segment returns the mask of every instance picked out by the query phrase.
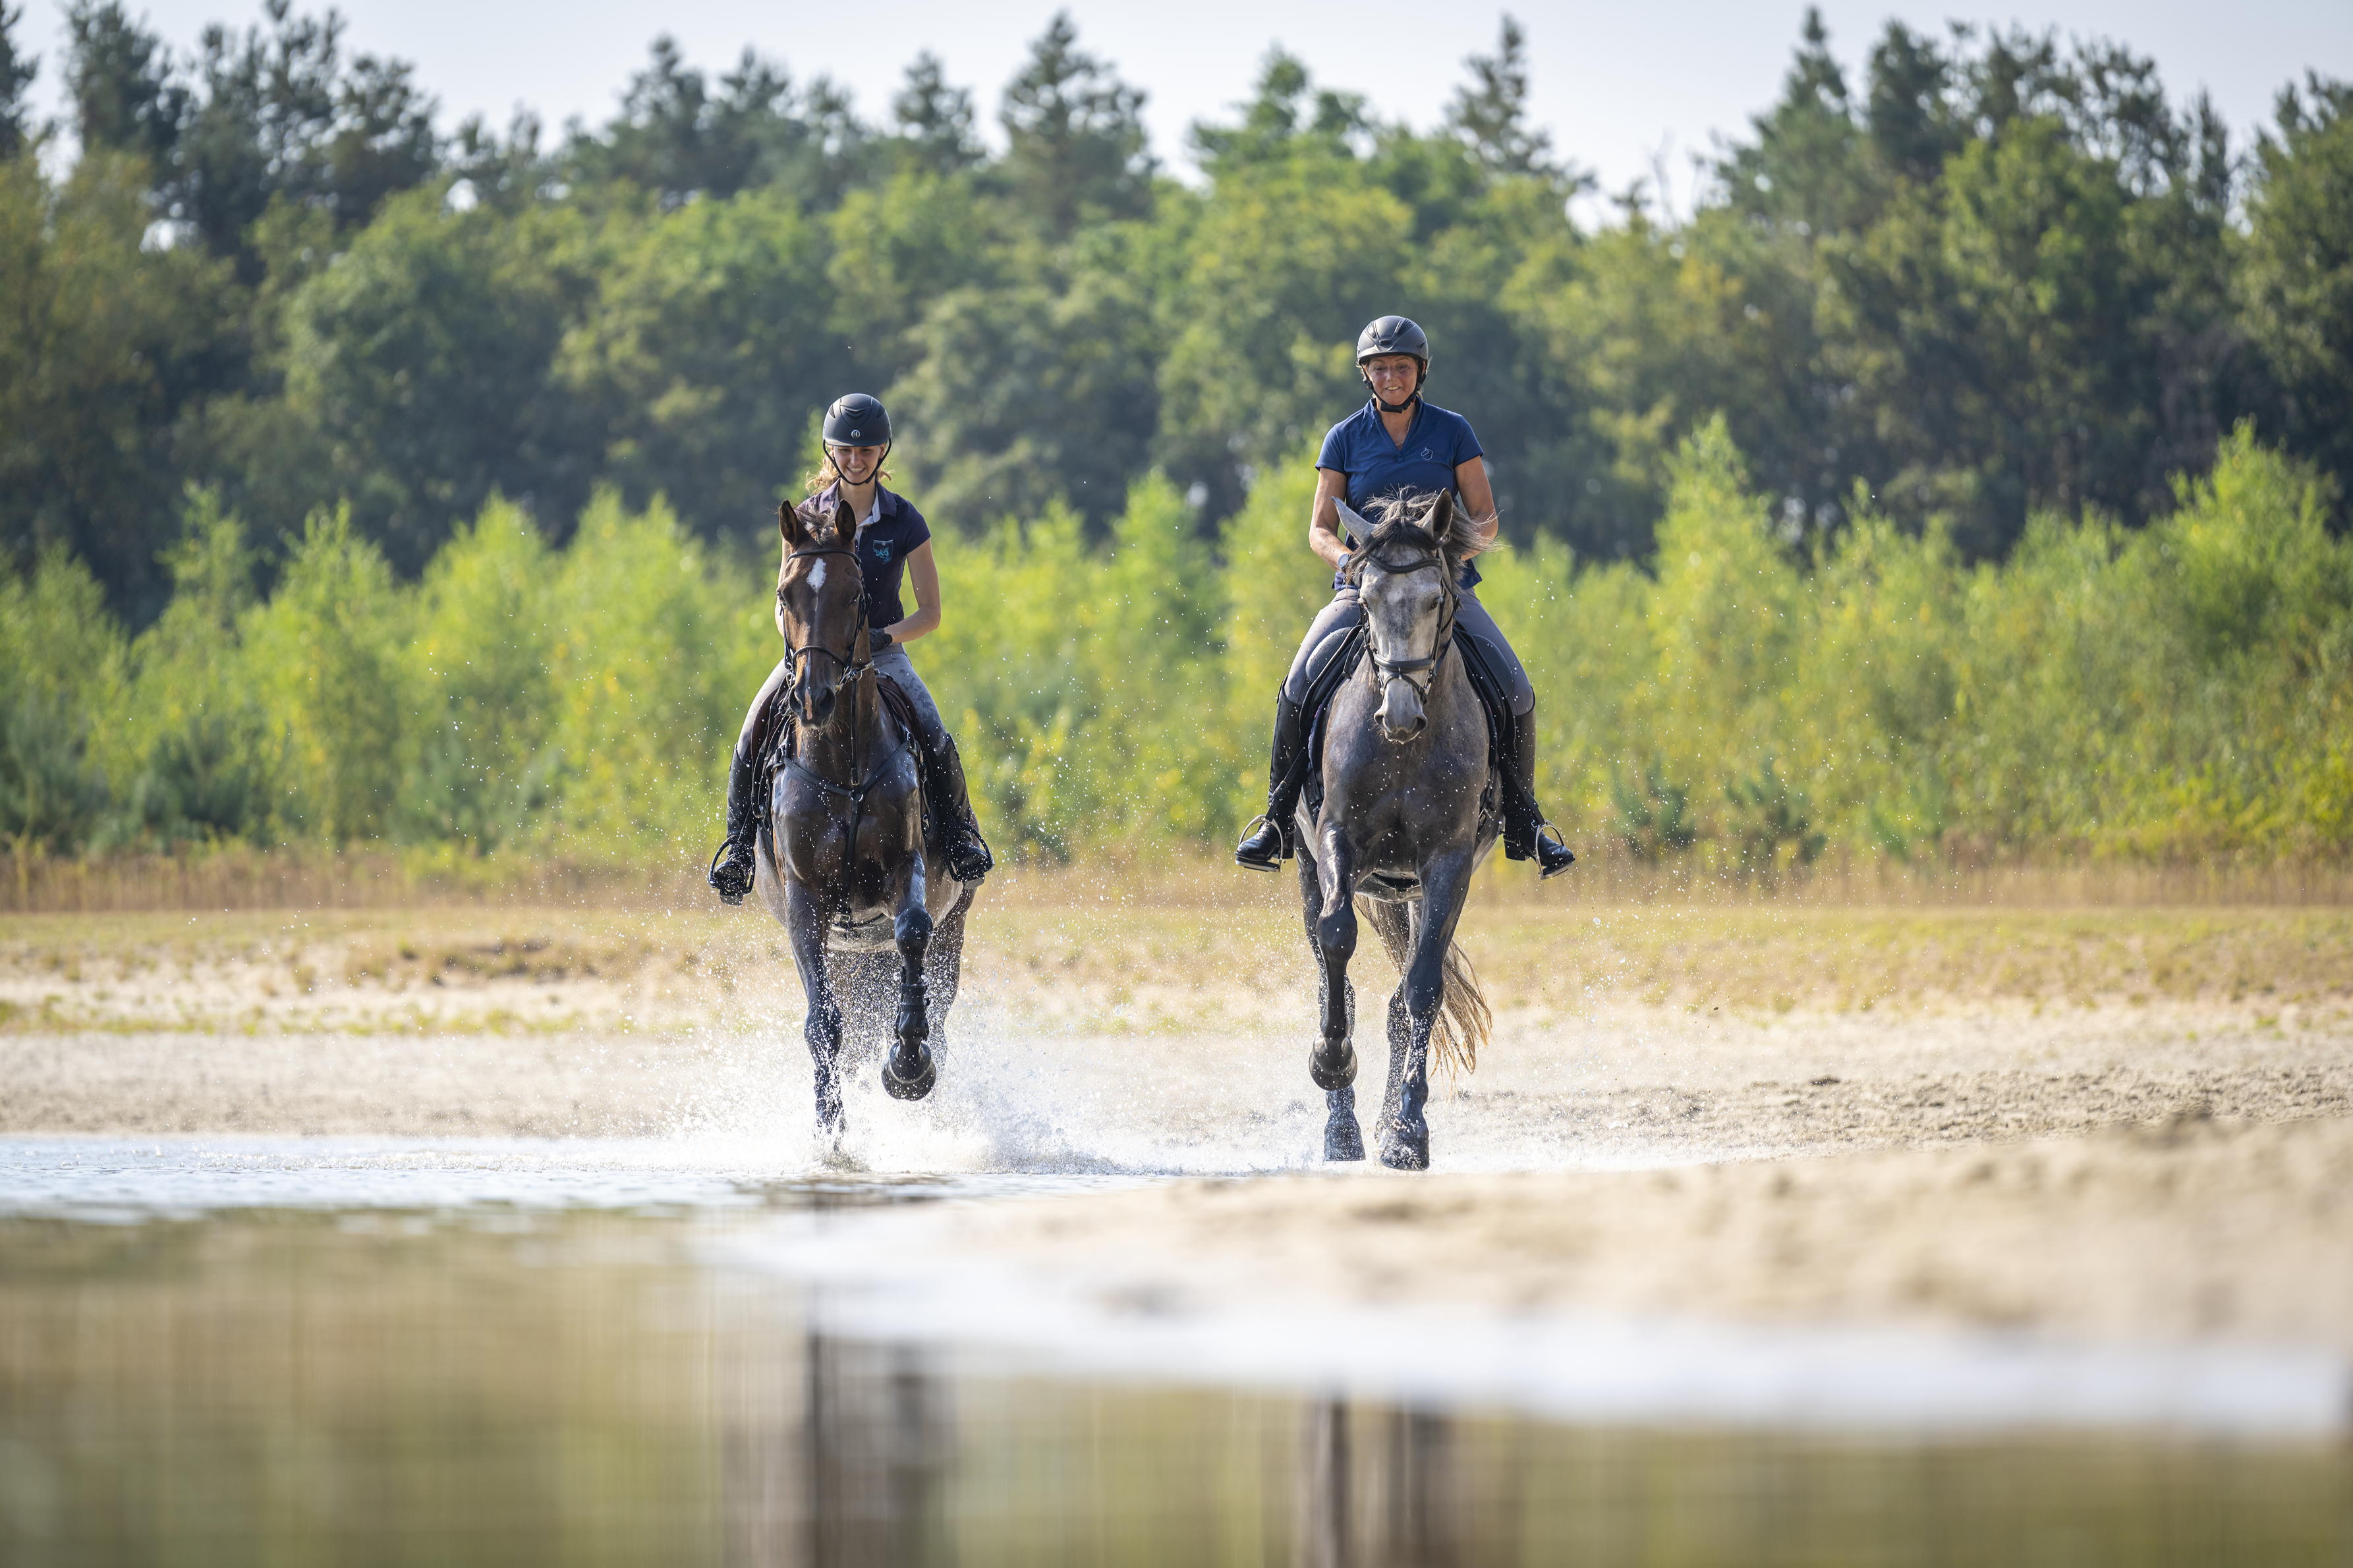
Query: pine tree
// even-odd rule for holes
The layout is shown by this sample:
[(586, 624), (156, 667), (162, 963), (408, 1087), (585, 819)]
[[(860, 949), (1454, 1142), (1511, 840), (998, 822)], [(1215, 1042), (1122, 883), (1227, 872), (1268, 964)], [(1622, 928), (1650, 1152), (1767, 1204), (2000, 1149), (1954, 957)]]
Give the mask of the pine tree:
[(79, 142), (84, 150), (129, 152), (147, 157), (158, 178), (164, 175), (189, 108), (189, 91), (176, 80), (169, 55), (157, 36), (132, 20), (119, 3), (79, 0), (67, 12), (70, 44), (66, 78)]
[(902, 141), (919, 166), (937, 174), (953, 174), (979, 163), (985, 154), (974, 136), (975, 112), (971, 91), (947, 84), (942, 63), (930, 50), (922, 51), (907, 68), (905, 84), (893, 98), (891, 110)]
[(1007, 89), (999, 118), (1010, 142), (1007, 171), (1018, 195), (1058, 235), (1068, 234), (1089, 210), (1115, 216), (1139, 216), (1147, 206), (1153, 164), (1140, 115), (1146, 95), (1122, 81), (1109, 65), (1078, 50), (1076, 30), (1067, 12), (1061, 12), (1032, 46), (1031, 58)]
[(37, 60), (19, 52), (15, 32), (25, 16), (21, 5), (14, 10), (0, 3), (0, 159), (13, 157), (36, 137), (26, 93), (37, 73)]
[(1518, 22), (1507, 14), (1503, 17), (1496, 53), (1488, 56), (1473, 55), (1465, 59), (1473, 81), (1459, 89), (1448, 110), (1446, 125), (1472, 148), (1483, 167), (1493, 175), (1534, 174), (1556, 176), (1561, 171), (1552, 161), (1549, 135), (1531, 126), (1527, 114), (1527, 75), (1525, 35)]

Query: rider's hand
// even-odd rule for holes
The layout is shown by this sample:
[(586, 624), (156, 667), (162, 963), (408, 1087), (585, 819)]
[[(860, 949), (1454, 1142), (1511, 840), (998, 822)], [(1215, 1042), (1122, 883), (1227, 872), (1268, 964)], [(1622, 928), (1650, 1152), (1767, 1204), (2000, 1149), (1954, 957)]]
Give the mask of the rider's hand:
[(893, 639), (888, 628), (877, 627), (869, 627), (869, 647), (870, 658), (892, 646)]

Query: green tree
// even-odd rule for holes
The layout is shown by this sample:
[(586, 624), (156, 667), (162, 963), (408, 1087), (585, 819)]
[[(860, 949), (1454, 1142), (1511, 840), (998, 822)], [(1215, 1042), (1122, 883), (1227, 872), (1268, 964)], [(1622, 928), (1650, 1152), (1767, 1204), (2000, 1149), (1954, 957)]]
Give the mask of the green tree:
[[(396, 197), (334, 266), (317, 272), (287, 303), (286, 398), (322, 452), (326, 493), (349, 499), (353, 522), (406, 574), (419, 571), (457, 520), (476, 514), (495, 490), (560, 523), (575, 515), (589, 489), (601, 434), (592, 410), (556, 377), (555, 358), (587, 285), (594, 255), (579, 215), (562, 209), (533, 211), (512, 220), (489, 208), (450, 214), (435, 191)], [(311, 456), (298, 443), (255, 454), (256, 466)]]
[(899, 153), (904, 165), (933, 175), (952, 176), (981, 163), (987, 155), (975, 136), (975, 109), (971, 90), (948, 84), (942, 62), (928, 50), (923, 50), (908, 67), (903, 86), (892, 100), (892, 111)]
[(780, 185), (805, 205), (831, 206), (860, 169), (871, 132), (856, 119), (846, 93), (824, 77), (798, 89), (785, 68), (746, 47), (735, 67), (713, 85), (702, 70), (687, 64), (674, 39), (665, 35), (654, 40), (647, 68), (633, 78), (618, 117), (598, 132), (575, 132), (565, 158), (575, 180), (592, 188), (627, 182), (673, 207), (697, 196), (727, 197), (757, 185)]
[(415, 709), (401, 652), (411, 634), (411, 607), (400, 593), (384, 554), (354, 530), (348, 509), (313, 514), (269, 601), (249, 611), (241, 626), (256, 697), (280, 757), (288, 795), (279, 818), (288, 835), (334, 847), (385, 837), (395, 825), (404, 722)]
[(217, 492), (197, 489), (185, 498), (183, 541), (165, 555), (174, 581), (174, 596), (161, 616), (132, 643), (121, 721), (106, 746), (114, 776), (130, 781), (115, 828), (121, 837), (144, 837), (167, 845), (190, 841), (268, 840), (280, 762), (243, 647), (244, 625), (254, 605), (254, 559), (239, 521), (223, 510)]
[(37, 75), (37, 59), (23, 52), (16, 32), (25, 18), (22, 5), (13, 8), (0, 3), (0, 159), (13, 159), (35, 140), (40, 130), (33, 118), (26, 92)]
[(43, 177), (36, 153), (0, 162), (0, 545), (26, 553), (51, 543), (63, 544), (98, 572), (111, 602), (136, 622), (153, 618), (169, 590), (156, 557), (177, 531), (179, 426), (234, 345), (239, 300), (223, 267), (195, 249), (151, 249), (142, 243), (150, 221), (142, 163), (121, 153), (87, 153), (56, 190)]
[(147, 160), (153, 177), (166, 174), (189, 104), (189, 89), (174, 80), (169, 53), (156, 35), (132, 19), (116, 0), (76, 0), (66, 11), (69, 42), (65, 78), (79, 143), (85, 151), (132, 153)]
[(419, 586), (414, 634), (405, 649), (405, 680), (417, 698), (414, 716), (405, 727), (399, 832), (404, 838), (484, 855), (526, 837), (550, 803), (554, 772), (546, 745), (557, 701), (553, 681), (556, 638), (551, 595), (559, 567), (526, 513), (495, 497), (472, 522), (459, 529), (434, 557)]
[(826, 328), (829, 301), (824, 269), (825, 230), (781, 193), (765, 190), (696, 203), (670, 213), (608, 222), (596, 275), (596, 295), (566, 332), (551, 395), (571, 394), (587, 420), (608, 434), (597, 467), (605, 480), (640, 502), (662, 493), (698, 532), (739, 542), (769, 539), (776, 500), (796, 480), (792, 440), (812, 404), (842, 378), (845, 360)]
[(1501, 21), (1495, 54), (1468, 58), (1472, 80), (1459, 89), (1448, 108), (1446, 127), (1469, 145), (1482, 167), (1492, 175), (1532, 175), (1560, 178), (1563, 171), (1553, 161), (1549, 134), (1530, 123), (1527, 112), (1528, 80), (1525, 35), (1518, 22), (1506, 13)]
[(1056, 237), (1066, 237), (1085, 216), (1139, 216), (1149, 208), (1153, 164), (1140, 115), (1146, 95), (1119, 79), (1111, 66), (1078, 49), (1076, 30), (1067, 12), (1058, 12), (1031, 47), (1030, 57), (1006, 89), (999, 119), (1009, 142), (1003, 176), (1020, 205)]
[(1039, 280), (997, 289), (961, 289), (940, 299), (912, 334), (915, 363), (890, 394), (907, 433), (900, 455), (930, 517), (972, 528), (1005, 517), (1034, 519), (1058, 503), (1069, 505), (1100, 529), (1121, 507), (1130, 476), (1143, 467), (1156, 410), (1154, 372), (1160, 352), (1148, 297), (1116, 267), (1078, 268), (1064, 284)]
[(2263, 136), (2257, 146), (2257, 177), (2248, 201), (2247, 259), (2241, 285), (2250, 330), (2278, 377), (2287, 403), (2287, 426), (2297, 444), (2342, 476), (2353, 474), (2353, 84), (2314, 77), (2301, 92), (2291, 87), (2279, 97), (2276, 133)]

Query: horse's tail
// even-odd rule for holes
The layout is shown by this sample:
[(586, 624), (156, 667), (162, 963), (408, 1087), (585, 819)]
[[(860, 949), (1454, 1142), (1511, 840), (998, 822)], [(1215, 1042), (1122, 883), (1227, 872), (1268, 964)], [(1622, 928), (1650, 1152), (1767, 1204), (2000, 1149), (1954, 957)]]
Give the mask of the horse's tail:
[(1440, 1067), (1467, 1073), (1475, 1069), (1478, 1052), (1492, 1040), (1492, 1014), (1469, 958), (1458, 943), (1451, 943), (1444, 959), (1442, 999), (1439, 1019), (1433, 1030), (1433, 1044)]
[[(1478, 1053), (1492, 1041), (1492, 1013), (1470, 960), (1458, 942), (1450, 942), (1443, 963), (1440, 1008), (1433, 1027), (1431, 1044), (1438, 1066), (1447, 1070), (1467, 1073), (1475, 1070)], [(1410, 924), (1399, 909), (1395, 919), (1383, 919), (1377, 912), (1370, 921), (1379, 934), (1389, 960), (1402, 977), (1411, 960)], [(1398, 909), (1393, 906), (1374, 906), (1376, 910)]]

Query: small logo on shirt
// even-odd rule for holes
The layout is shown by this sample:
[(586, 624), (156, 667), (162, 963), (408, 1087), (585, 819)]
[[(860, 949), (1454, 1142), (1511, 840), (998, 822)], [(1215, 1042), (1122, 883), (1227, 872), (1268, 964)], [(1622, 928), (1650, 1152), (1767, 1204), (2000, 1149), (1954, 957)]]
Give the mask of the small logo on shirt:
[(886, 541), (876, 541), (873, 545), (874, 559), (880, 563), (887, 563), (891, 558), (891, 543)]
[(1433, 452), (1431, 448), (1425, 447), (1420, 449), (1419, 456), (1423, 460), (1430, 460), (1433, 458)]

